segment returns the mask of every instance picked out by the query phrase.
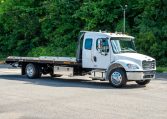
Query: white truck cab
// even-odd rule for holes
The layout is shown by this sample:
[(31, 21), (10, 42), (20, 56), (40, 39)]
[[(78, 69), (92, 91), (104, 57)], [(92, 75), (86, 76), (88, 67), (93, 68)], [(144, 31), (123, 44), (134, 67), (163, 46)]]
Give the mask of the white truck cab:
[(137, 53), (135, 48), (134, 41), (134, 37), (127, 35), (119, 33), (94, 32), (91, 31), (82, 31), (78, 43), (77, 55), (75, 59), (75, 57), (59, 57), (55, 56), (51, 57), (47, 56), (33, 57), (24, 57), (10, 56), (6, 59), (6, 63), (16, 66), (21, 67), (21, 75), (27, 75), (28, 78), (38, 78), (42, 75), (49, 74), (53, 77), (57, 77), (66, 74), (70, 76), (78, 75), (81, 76), (86, 74), (90, 74), (92, 79), (108, 80), (111, 85), (115, 87), (121, 87), (125, 85), (129, 81), (136, 81), (137, 84), (141, 85), (145, 85), (149, 83), (151, 79), (155, 78), (156, 63), (155, 59), (148, 56)]
[(137, 53), (135, 48), (134, 41), (134, 37), (119, 33), (115, 33), (95, 32), (84, 32), (84, 37), (82, 37), (83, 41), (82, 52), (82, 67), (85, 68), (90, 68), (94, 69), (92, 72), (92, 78), (98, 79), (99, 78), (106, 80), (110, 80), (110, 82), (113, 86), (118, 87), (122, 86), (123, 85), (128, 81), (135, 81), (139, 84), (144, 85), (150, 82), (150, 80), (155, 78), (156, 63), (155, 59), (152, 58), (148, 56)]

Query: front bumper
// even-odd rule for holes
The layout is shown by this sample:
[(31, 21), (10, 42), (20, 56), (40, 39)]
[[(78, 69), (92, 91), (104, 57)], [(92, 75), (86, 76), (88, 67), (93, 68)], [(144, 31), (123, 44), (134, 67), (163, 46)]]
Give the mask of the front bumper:
[(136, 80), (144, 80), (151, 79), (155, 79), (155, 71), (144, 71), (140, 72), (126, 72), (127, 76), (128, 81), (129, 80), (133, 80), (131, 81)]

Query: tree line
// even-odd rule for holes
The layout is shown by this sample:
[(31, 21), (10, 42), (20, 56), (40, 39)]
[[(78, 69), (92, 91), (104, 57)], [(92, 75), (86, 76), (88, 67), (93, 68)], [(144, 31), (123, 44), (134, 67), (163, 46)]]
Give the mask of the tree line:
[(123, 12), (121, 6), (128, 5), (126, 12), (126, 33), (130, 35), (135, 36), (136, 46), (138, 52), (146, 54), (156, 58), (158, 65), (163, 66), (167, 66), (167, 9), (167, 0), (132, 0), (134, 1), (126, 0), (0, 0), (0, 57), (5, 57), (10, 55), (23, 56), (42, 56), (40, 55), (49, 56), (75, 56), (75, 51), (77, 44), (77, 38), (80, 30), (89, 30), (94, 31), (105, 30), (114, 32), (117, 31), (123, 31)]

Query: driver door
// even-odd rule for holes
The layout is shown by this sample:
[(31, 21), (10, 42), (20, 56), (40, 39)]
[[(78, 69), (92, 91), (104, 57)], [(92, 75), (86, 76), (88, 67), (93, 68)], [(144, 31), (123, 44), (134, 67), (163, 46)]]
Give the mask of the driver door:
[(101, 37), (103, 36), (100, 37), (98, 36), (95, 41), (93, 56), (93, 60), (94, 68), (105, 69), (110, 65), (111, 58), (111, 54), (110, 47), (109, 38), (103, 37), (105, 36)]

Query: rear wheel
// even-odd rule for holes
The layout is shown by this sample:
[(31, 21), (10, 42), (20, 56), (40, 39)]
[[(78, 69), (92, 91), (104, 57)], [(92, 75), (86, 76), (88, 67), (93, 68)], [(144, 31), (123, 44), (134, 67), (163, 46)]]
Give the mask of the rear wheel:
[(147, 80), (140, 80), (135, 82), (140, 85), (144, 85), (148, 84), (151, 80), (149, 79)]
[(125, 72), (123, 69), (115, 69), (111, 71), (109, 76), (109, 80), (110, 84), (114, 87), (119, 88), (126, 85), (127, 80)]
[(38, 66), (34, 64), (30, 63), (28, 64), (27, 64), (25, 69), (26, 75), (27, 77), (31, 79), (36, 78), (42, 77), (41, 76), (41, 74)]

